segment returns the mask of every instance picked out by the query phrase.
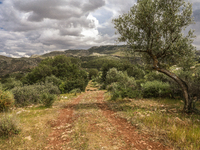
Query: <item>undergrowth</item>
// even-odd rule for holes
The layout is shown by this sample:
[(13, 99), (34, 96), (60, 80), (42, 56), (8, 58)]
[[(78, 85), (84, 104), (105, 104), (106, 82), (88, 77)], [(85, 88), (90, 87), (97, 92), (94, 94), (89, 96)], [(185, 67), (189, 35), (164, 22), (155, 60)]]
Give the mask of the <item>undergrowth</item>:
[(3, 138), (7, 138), (15, 134), (18, 134), (20, 132), (19, 121), (16, 116), (12, 115), (14, 114), (3, 113), (1, 116), (0, 121), (0, 137)]
[(176, 149), (196, 150), (200, 148), (200, 116), (195, 114), (190, 114), (188, 115), (182, 112), (182, 105), (183, 105), (181, 100), (163, 99), (118, 99), (114, 101), (109, 99), (112, 97), (107, 92), (107, 102), (109, 106), (112, 110), (116, 111), (119, 116), (125, 118), (132, 124), (138, 128), (138, 130), (144, 133), (152, 134), (165, 144), (170, 146), (171, 144)]

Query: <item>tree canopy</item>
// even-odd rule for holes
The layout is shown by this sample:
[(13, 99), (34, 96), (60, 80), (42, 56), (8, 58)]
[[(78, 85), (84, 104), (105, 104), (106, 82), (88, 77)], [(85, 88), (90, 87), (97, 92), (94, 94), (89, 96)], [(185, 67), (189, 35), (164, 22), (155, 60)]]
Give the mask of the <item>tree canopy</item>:
[(182, 89), (185, 100), (184, 110), (188, 112), (192, 107), (192, 101), (189, 100), (188, 92), (188, 88), (185, 82), (176, 75), (169, 71), (168, 68), (173, 65), (188, 62), (190, 62), (194, 56), (195, 48), (192, 44), (194, 36), (193, 31), (194, 30), (190, 30), (187, 35), (183, 35), (183, 30), (191, 24), (194, 23), (192, 16), (192, 4), (188, 3), (183, 0), (138, 0), (138, 2), (131, 8), (129, 12), (124, 14), (113, 20), (115, 27), (120, 35), (121, 36), (117, 39), (121, 42), (125, 42), (132, 48), (132, 52), (137, 52), (141, 54), (144, 61), (148, 64), (152, 64), (153, 69), (163, 73), (170, 77), (179, 84)]

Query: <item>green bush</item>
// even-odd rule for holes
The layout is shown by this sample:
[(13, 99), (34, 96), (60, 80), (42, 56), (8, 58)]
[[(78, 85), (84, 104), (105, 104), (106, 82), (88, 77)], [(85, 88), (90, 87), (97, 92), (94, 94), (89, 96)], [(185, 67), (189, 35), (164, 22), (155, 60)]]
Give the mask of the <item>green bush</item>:
[(126, 72), (119, 71), (118, 72), (116, 68), (113, 68), (109, 70), (106, 77), (106, 83), (110, 85), (107, 86), (107, 90), (111, 92), (112, 96), (113, 101), (114, 100), (119, 97), (123, 98), (127, 97), (132, 98), (140, 97), (141, 93), (139, 90), (137, 90), (135, 79), (133, 77), (129, 77)]
[(14, 134), (18, 134), (20, 130), (19, 125), (18, 126), (19, 121), (17, 120), (16, 116), (4, 113), (1, 117), (0, 120), (0, 137), (8, 137), (13, 135)]
[(14, 105), (14, 101), (13, 94), (12, 93), (8, 91), (4, 91), (0, 90), (0, 112), (5, 111), (6, 111), (11, 107)]
[(14, 78), (9, 78), (5, 80), (2, 86), (4, 90), (9, 90), (17, 86), (22, 86), (22, 82), (18, 80), (17, 80)]
[(160, 81), (156, 81), (156, 80), (154, 81), (149, 81), (145, 83), (142, 85), (143, 89), (143, 97), (147, 98), (154, 97), (169, 97), (171, 95), (171, 91), (169, 83), (165, 83)]
[(49, 76), (48, 75), (45, 79), (45, 82), (49, 83), (53, 83), (51, 84), (55, 85), (59, 87), (60, 83), (61, 85), (62, 80), (53, 75)]
[(96, 69), (90, 69), (89, 72), (89, 77), (90, 81), (92, 78), (96, 78), (98, 74), (98, 70)]
[[(41, 82), (45, 82), (45, 80), (52, 80), (56, 82), (60, 82), (55, 78), (58, 78), (62, 80), (66, 79), (66, 78), (71, 80), (73, 78), (79, 78), (79, 76), (85, 75), (81, 69), (79, 68), (79, 64), (78, 59), (68, 57), (64, 55), (58, 55), (60, 56), (56, 56), (53, 58), (47, 58), (45, 59), (36, 67), (29, 73), (24, 77), (23, 82), (25, 84), (33, 84)], [(87, 79), (87, 75), (86, 73), (86, 77)]]
[(132, 67), (131, 67), (127, 69), (127, 73), (128, 75), (133, 77), (137, 80), (139, 80), (144, 79), (145, 73), (144, 69), (139, 66), (134, 65), (136, 66)]
[(118, 81), (123, 80), (124, 76), (125, 77), (122, 71), (118, 71), (116, 68), (112, 68), (107, 72), (106, 79), (106, 84), (110, 84), (114, 82), (120, 82)]
[(68, 93), (74, 89), (78, 89), (78, 87), (81, 91), (85, 91), (86, 85), (87, 87), (88, 81), (87, 83), (84, 79), (80, 78), (79, 79), (71, 80), (67, 80), (62, 82), (59, 87), (62, 93)]
[(41, 100), (44, 106), (47, 107), (52, 107), (53, 104), (56, 99), (56, 95), (47, 93), (43, 93), (41, 96)]
[(32, 104), (35, 104), (42, 103), (41, 99), (41, 95), (44, 93), (55, 94), (60, 94), (60, 91), (57, 86), (55, 86), (51, 83), (47, 83), (43, 84), (38, 84), (32, 85), (21, 87), (17, 87), (13, 89), (12, 88), (13, 95), (14, 93), (15, 103), (17, 105), (24, 106)]
[(153, 71), (145, 75), (145, 79), (148, 81), (154, 81), (155, 80), (163, 82), (167, 82), (171, 79), (169, 77), (162, 73), (160, 73), (156, 71)]
[(74, 93), (76, 97), (77, 93), (81, 93), (81, 90), (78, 88), (72, 90), (68, 93)]

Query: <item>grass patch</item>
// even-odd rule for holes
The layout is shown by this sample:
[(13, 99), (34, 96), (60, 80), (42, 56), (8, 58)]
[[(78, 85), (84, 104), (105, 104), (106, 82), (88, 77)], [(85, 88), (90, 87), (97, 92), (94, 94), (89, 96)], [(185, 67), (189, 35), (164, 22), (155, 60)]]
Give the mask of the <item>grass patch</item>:
[[(0, 149), (4, 150), (19, 149), (32, 149), (30, 148), (39, 149), (44, 149), (44, 148), (47, 144), (48, 143), (47, 138), (51, 131), (51, 125), (49, 122), (56, 119), (58, 115), (58, 110), (61, 108), (65, 107), (68, 100), (74, 96), (70, 94), (68, 96), (67, 94), (63, 96), (69, 97), (65, 99), (63, 98), (59, 101), (55, 101), (51, 109), (41, 105), (33, 105), (23, 108), (17, 108), (12, 112), (20, 121), (18, 125), (21, 129), (18, 135), (10, 136), (6, 139), (0, 138)], [(0, 116), (4, 115), (0, 112)]]
[[(200, 149), (200, 116), (193, 114), (189, 115), (182, 113), (183, 102), (181, 100), (165, 99), (159, 99), (161, 98), (153, 99), (119, 99), (115, 101), (111, 101), (110, 98), (109, 93), (107, 93), (107, 102), (109, 106), (112, 110), (116, 111), (119, 116), (127, 119), (131, 123), (138, 128), (138, 130), (145, 134), (145, 133), (149, 134), (153, 134), (157, 140), (161, 141), (167, 145), (173, 145), (175, 149), (188, 149), (193, 150)], [(197, 103), (196, 106), (199, 107), (199, 103)]]

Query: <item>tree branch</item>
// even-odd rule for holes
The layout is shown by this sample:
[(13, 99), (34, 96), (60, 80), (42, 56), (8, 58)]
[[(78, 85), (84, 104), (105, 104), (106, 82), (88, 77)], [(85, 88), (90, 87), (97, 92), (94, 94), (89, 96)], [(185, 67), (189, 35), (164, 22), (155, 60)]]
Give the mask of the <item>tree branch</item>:
[(167, 51), (176, 40), (178, 37), (177, 35), (176, 39), (175, 37), (173, 41), (172, 39), (172, 41), (168, 47), (163, 50), (163, 53), (159, 53), (155, 56), (158, 58), (163, 58), (168, 55), (166, 53)]

